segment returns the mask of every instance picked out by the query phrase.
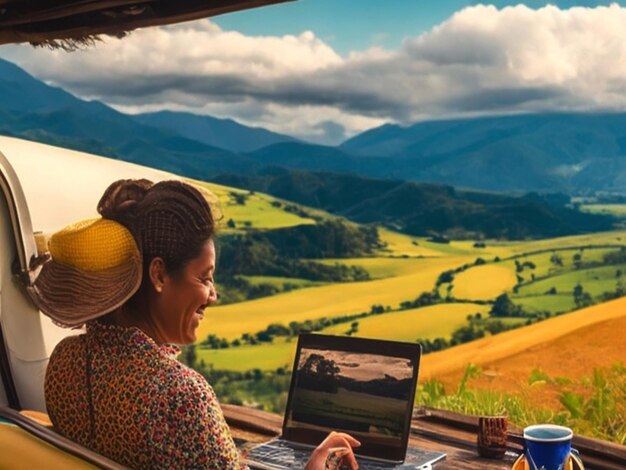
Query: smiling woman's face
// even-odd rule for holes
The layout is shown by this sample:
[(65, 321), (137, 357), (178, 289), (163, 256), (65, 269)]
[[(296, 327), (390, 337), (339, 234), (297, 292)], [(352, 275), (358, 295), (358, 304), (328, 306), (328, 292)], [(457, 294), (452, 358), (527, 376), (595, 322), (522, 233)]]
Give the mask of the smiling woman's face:
[(200, 254), (188, 262), (175, 276), (167, 274), (163, 277), (163, 282), (157, 295), (157, 301), (152, 313), (160, 338), (165, 342), (179, 344), (190, 344), (196, 341), (196, 330), (204, 315), (204, 309), (218, 299), (214, 284), (215, 261), (216, 259), (214, 242), (210, 238), (202, 247)]

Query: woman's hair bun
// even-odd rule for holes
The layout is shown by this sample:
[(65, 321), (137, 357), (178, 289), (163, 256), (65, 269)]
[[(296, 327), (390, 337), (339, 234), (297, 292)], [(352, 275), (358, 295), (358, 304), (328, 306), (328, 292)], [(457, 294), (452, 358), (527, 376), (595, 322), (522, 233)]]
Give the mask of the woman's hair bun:
[(105, 218), (117, 221), (125, 225), (129, 216), (132, 217), (133, 209), (144, 197), (153, 184), (152, 182), (146, 179), (123, 179), (114, 182), (105, 191), (98, 204), (97, 209), (101, 216)]

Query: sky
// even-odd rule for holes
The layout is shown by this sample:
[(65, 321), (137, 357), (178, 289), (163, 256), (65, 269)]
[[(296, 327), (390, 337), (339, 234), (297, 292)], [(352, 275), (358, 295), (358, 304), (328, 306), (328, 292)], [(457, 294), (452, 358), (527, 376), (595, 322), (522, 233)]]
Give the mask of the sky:
[(70, 53), (17, 45), (0, 46), (0, 57), (15, 62), (35, 76), (85, 99), (98, 99), (123, 112), (134, 113), (167, 109), (234, 119), (243, 124), (265, 128), (314, 142), (334, 145), (365, 130), (388, 123), (405, 125), (424, 120), (549, 111), (622, 111), (626, 109), (626, 2), (572, 1), (548, 2), (531, 0), (522, 3), (500, 0), (489, 3), (455, 0), (300, 0), (178, 25), (135, 31), (124, 39), (106, 38), (94, 48)]

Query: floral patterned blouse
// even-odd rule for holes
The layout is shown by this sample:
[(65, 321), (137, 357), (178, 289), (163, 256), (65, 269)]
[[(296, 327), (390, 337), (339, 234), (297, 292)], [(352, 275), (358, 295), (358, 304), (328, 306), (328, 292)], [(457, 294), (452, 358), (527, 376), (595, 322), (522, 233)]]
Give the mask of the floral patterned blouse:
[[(66, 338), (57, 345), (50, 359), (45, 380), (45, 395), (48, 412), (55, 428), (60, 434), (120, 463), (133, 468), (191, 468), (236, 469), (241, 467), (238, 453), (212, 388), (200, 374), (177, 361), (174, 356), (180, 351), (175, 346), (159, 346), (138, 328), (127, 328), (102, 324), (96, 321), (88, 324), (86, 334)], [(91, 407), (87, 390), (91, 390)], [(89, 364), (91, 374), (85, 373)]]

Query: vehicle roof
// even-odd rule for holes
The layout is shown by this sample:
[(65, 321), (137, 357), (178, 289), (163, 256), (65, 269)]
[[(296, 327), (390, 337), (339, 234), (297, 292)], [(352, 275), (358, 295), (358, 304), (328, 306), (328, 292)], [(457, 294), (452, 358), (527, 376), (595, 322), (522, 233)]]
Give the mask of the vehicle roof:
[(126, 162), (29, 141), (8, 137), (0, 136), (0, 150), (11, 164), (23, 189), (30, 214), (33, 230), (48, 233), (53, 232), (75, 221), (98, 216), (96, 209), (97, 204), (107, 186), (114, 181), (123, 178), (146, 178), (153, 181), (178, 178), (176, 175)]
[(51, 2), (47, 0), (0, 0), (0, 44), (16, 42), (28, 42), (56, 47), (64, 47), (89, 43), (95, 36), (103, 34), (122, 36), (127, 32), (137, 28), (182, 22), (283, 2), (290, 0), (157, 0), (144, 1), (130, 0), (63, 0)]

